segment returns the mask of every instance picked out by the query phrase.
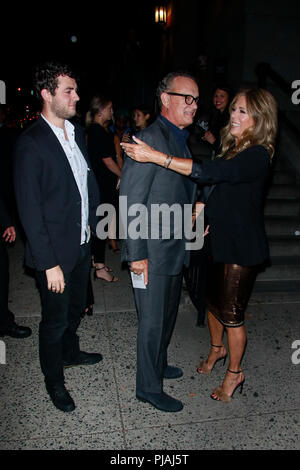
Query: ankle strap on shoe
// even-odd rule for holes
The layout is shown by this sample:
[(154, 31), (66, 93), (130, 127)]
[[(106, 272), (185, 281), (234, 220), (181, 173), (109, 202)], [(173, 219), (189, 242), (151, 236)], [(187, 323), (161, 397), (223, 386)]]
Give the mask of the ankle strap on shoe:
[(226, 370), (229, 372), (235, 374), (239, 374), (243, 371), (241, 370), (237, 371), (233, 371), (229, 369)]
[(217, 345), (211, 344), (211, 347), (219, 348), (223, 347), (223, 343), (222, 345)]

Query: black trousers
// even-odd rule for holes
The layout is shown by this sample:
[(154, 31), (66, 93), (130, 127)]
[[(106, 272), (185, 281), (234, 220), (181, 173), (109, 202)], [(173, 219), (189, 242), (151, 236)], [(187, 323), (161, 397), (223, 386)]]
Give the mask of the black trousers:
[(149, 282), (146, 289), (134, 289), (134, 291), (138, 315), (137, 354), (137, 362), (136, 391), (155, 393), (160, 393), (163, 388), (163, 372), (168, 363), (167, 356), (167, 349), (169, 345), (176, 320), (181, 291), (182, 279), (182, 274), (175, 276), (160, 276), (149, 273)]
[(71, 360), (79, 353), (79, 338), (76, 332), (80, 322), (80, 313), (85, 309), (90, 269), (90, 244), (85, 244), (80, 247), (79, 256), (76, 264), (72, 272), (64, 274), (65, 281), (66, 285), (63, 294), (55, 293), (47, 289), (46, 271), (36, 272), (36, 278), (41, 297), (42, 313), (42, 318), (39, 328), (39, 349), (41, 369), (45, 377), (45, 381), (49, 384), (60, 383), (64, 383), (63, 360)]
[(92, 236), (92, 254), (94, 257), (94, 262), (97, 263), (103, 263), (104, 265), (105, 259), (105, 254), (106, 240), (102, 240), (95, 236)]
[(0, 243), (0, 329), (2, 328), (4, 329), (12, 325), (14, 321), (14, 315), (9, 311), (8, 306), (9, 279), (9, 261), (8, 257), (7, 248), (4, 241), (1, 238)]
[(91, 278), (91, 274), (89, 274), (88, 285), (87, 290), (86, 307), (87, 308), (93, 305), (94, 303), (94, 296), (92, 284)]

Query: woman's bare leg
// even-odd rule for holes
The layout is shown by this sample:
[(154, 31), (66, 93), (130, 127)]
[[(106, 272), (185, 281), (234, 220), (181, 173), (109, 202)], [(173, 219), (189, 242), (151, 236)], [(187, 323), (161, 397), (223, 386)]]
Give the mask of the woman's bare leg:
[(209, 355), (206, 361), (201, 362), (198, 368), (198, 372), (206, 374), (210, 372), (214, 366), (215, 362), (226, 355), (226, 349), (223, 343), (224, 326), (219, 322), (213, 314), (209, 310), (207, 317), (208, 323), (211, 339), (211, 347)]
[(241, 370), (241, 363), (245, 348), (246, 344), (246, 331), (244, 326), (239, 327), (231, 328), (226, 328), (228, 341), (229, 355), (230, 356), (229, 361), (229, 369), (235, 371)]
[[(229, 366), (222, 384), (221, 389), (224, 394), (230, 397), (238, 384), (244, 380), (244, 375), (241, 368), (241, 363), (245, 348), (247, 339), (246, 336), (245, 326), (230, 328), (226, 328), (227, 334), (229, 354)], [(216, 398), (219, 394), (215, 391), (212, 396)], [(241, 373), (235, 373), (233, 372), (240, 372)]]

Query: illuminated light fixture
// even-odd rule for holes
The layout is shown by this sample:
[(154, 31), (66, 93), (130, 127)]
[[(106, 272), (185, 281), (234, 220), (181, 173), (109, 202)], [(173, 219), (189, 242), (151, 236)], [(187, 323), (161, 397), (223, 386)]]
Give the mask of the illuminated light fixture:
[(155, 7), (155, 23), (166, 24), (167, 22), (167, 11), (166, 6), (161, 6), (161, 5)]

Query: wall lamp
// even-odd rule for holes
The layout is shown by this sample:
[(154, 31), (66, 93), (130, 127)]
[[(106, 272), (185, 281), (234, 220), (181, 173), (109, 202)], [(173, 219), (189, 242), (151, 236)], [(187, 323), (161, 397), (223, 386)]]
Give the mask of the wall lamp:
[(159, 6), (155, 6), (155, 23), (164, 24), (168, 23), (167, 22), (167, 10), (166, 6), (158, 5)]

